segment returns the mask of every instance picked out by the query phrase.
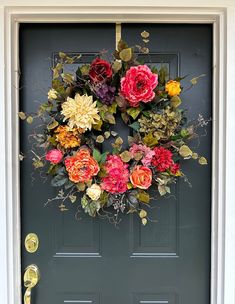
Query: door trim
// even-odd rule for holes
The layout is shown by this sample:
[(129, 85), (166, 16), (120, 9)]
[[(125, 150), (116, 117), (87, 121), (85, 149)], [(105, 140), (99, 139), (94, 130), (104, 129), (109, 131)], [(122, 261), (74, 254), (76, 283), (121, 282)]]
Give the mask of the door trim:
[[(235, 257), (234, 243), (230, 246), (228, 242), (232, 242), (230, 229), (235, 230), (235, 224), (225, 208), (231, 208), (234, 196), (226, 195), (226, 189), (233, 184), (228, 179), (231, 174), (231, 165), (235, 165), (235, 161), (231, 162), (231, 154), (227, 154), (231, 146), (226, 136), (232, 135), (231, 125), (226, 121), (226, 117), (230, 116), (227, 108), (230, 104), (226, 94), (229, 83), (226, 78), (227, 72), (227, 20), (225, 8), (205, 8), (141, 6), (98, 7), (31, 7), (27, 6), (17, 7), (11, 7), (3, 6), (0, 17), (0, 23), (4, 40), (0, 44), (3, 48), (5, 72), (0, 76), (4, 103), (0, 108), (1, 134), (0, 144), (6, 148), (2, 156), (2, 171), (0, 187), (3, 204), (0, 215), (0, 222), (3, 226), (2, 236), (3, 247), (0, 258), (0, 268), (5, 276), (5, 280), (0, 281), (3, 294), (4, 303), (11, 304), (21, 303), (21, 276), (20, 253), (21, 244), (20, 229), (20, 201), (19, 194), (20, 190), (19, 171), (19, 124), (17, 115), (19, 100), (18, 82), (19, 78), (19, 60), (18, 37), (20, 23), (31, 22), (36, 23), (57, 22), (64, 23), (79, 22), (83, 23), (87, 22), (140, 22), (163, 23), (208, 23), (213, 24), (213, 111), (214, 115), (213, 124), (212, 186), (212, 211), (211, 244), (211, 304), (231, 304), (234, 300), (234, 290), (235, 282), (233, 273), (235, 268), (232, 252)], [(230, 80), (230, 88), (235, 88)], [(230, 64), (235, 64), (234, 60)]]

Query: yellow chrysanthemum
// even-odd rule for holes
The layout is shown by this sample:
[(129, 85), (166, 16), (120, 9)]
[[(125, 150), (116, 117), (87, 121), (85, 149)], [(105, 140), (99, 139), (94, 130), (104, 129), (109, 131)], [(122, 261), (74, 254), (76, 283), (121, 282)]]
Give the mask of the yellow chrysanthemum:
[(60, 126), (55, 129), (56, 136), (56, 141), (63, 147), (67, 149), (68, 148), (72, 148), (79, 147), (81, 142), (81, 140), (79, 136), (79, 131), (76, 129), (74, 129), (70, 130), (68, 126)]
[(68, 125), (70, 129), (74, 128), (83, 129), (84, 133), (87, 129), (91, 130), (93, 124), (97, 124), (100, 120), (100, 116), (98, 114), (98, 110), (96, 106), (96, 102), (93, 102), (93, 97), (86, 94), (85, 94), (81, 96), (81, 95), (77, 93), (74, 99), (68, 97), (66, 103), (65, 101), (62, 105), (62, 110), (61, 112), (64, 116), (64, 121), (68, 120)]

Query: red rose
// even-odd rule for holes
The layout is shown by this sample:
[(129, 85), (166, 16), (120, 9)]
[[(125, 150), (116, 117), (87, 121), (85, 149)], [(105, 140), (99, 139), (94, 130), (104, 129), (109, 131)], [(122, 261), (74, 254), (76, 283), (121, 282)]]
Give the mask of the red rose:
[(112, 68), (110, 63), (106, 61), (99, 58), (96, 58), (91, 64), (89, 72), (89, 75), (93, 82), (101, 82), (111, 78), (112, 76)]

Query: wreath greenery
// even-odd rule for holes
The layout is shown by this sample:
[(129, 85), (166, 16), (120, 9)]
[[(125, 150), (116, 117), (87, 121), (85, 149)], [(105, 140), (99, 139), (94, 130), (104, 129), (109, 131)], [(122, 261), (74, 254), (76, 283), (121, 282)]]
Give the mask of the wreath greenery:
[[(58, 196), (47, 201), (61, 200), (60, 208), (63, 212), (68, 209), (67, 200), (73, 203), (81, 202), (80, 207), (92, 217), (99, 215), (117, 223), (119, 213), (137, 213), (144, 226), (148, 220), (147, 207), (150, 206), (151, 198), (148, 190), (152, 185), (156, 186), (154, 191), (156, 195), (164, 196), (170, 193), (170, 185), (176, 183), (180, 177), (187, 181), (179, 163), (180, 159), (195, 159), (202, 165), (208, 164), (206, 159), (189, 149), (188, 142), (197, 136), (197, 127), (204, 127), (207, 123), (200, 114), (197, 121), (193, 123), (187, 122), (186, 111), (179, 108), (181, 101), (180, 95), (182, 91), (181, 82), (182, 78), (168, 79), (168, 74), (164, 66), (158, 70), (154, 67), (140, 62), (137, 53), (148, 54), (149, 33), (143, 31), (141, 35), (143, 42), (142, 46), (129, 47), (125, 42), (121, 40), (111, 62), (104, 59), (106, 53), (101, 53), (89, 64), (80, 64), (75, 75), (64, 71), (64, 65), (79, 61), (80, 55), (70, 56), (62, 52), (59, 53), (59, 62), (52, 68), (53, 74), (52, 86), (48, 93), (48, 101), (40, 105), (37, 113), (31, 114), (19, 113), (20, 118), (31, 124), (35, 118), (43, 119), (44, 127), (42, 134), (36, 131), (33, 136), (37, 143), (38, 149), (34, 149), (33, 165), (36, 169), (43, 170), (52, 176), (51, 185), (59, 188)], [(128, 148), (124, 147), (127, 140), (120, 137), (112, 128), (115, 124), (117, 116), (122, 118), (127, 127), (132, 129), (132, 136), (128, 136)], [(102, 151), (102, 144), (105, 140), (110, 143), (110, 151)], [(190, 87), (194, 86), (201, 76), (192, 79)], [(77, 196), (80, 191), (82, 196)]]

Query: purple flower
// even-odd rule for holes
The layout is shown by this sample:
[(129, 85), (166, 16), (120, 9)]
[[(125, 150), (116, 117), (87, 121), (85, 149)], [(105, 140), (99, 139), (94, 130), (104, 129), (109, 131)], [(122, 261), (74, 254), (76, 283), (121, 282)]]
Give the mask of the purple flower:
[(101, 83), (103, 84), (99, 84), (94, 88), (94, 92), (96, 95), (100, 100), (102, 102), (108, 105), (112, 104), (112, 103), (114, 100), (115, 96), (115, 92), (116, 88), (108, 85), (105, 83)]

